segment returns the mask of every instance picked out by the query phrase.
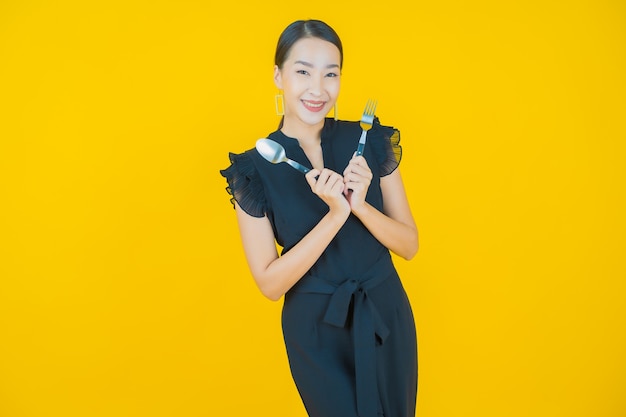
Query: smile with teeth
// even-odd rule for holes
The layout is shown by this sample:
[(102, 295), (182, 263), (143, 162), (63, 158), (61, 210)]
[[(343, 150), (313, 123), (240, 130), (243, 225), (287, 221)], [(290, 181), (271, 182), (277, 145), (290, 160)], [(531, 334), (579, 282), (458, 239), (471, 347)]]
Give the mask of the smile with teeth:
[(302, 100), (302, 102), (304, 105), (306, 107), (311, 110), (320, 110), (325, 104), (325, 102), (323, 101), (312, 101)]

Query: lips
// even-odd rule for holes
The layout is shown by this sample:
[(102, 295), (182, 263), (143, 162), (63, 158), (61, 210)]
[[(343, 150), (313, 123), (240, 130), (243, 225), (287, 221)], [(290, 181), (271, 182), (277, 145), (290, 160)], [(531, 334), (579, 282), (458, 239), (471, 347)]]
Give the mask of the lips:
[(326, 102), (322, 101), (314, 101), (302, 100), (304, 107), (308, 110), (312, 112), (317, 112), (321, 111), (324, 107)]

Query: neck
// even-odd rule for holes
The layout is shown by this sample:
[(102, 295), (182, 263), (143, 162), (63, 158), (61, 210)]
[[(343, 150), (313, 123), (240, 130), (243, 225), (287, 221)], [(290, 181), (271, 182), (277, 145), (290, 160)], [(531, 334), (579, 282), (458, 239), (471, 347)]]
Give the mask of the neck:
[(283, 123), (281, 130), (285, 135), (296, 139), (301, 143), (318, 143), (321, 139), (321, 132), (324, 125), (324, 120), (314, 125), (304, 124), (300, 120), (294, 121), (286, 118)]

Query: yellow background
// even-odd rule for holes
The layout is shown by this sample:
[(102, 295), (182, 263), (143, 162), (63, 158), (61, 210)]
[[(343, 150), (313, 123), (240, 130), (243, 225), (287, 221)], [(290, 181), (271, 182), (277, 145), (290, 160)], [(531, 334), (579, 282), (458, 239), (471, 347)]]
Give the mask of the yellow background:
[(413, 305), (418, 328), (420, 369), (418, 416), (568, 416), (618, 417), (626, 415), (626, 203), (626, 5), (618, 0), (512, 1), (259, 2), (147, 1), (4, 1), (0, 10), (0, 417), (306, 416), (288, 371), (279, 322), (281, 304), (264, 300), (247, 271), (232, 210), (218, 170), (228, 165), (227, 151), (242, 152), (275, 128), (272, 71), (275, 42), (283, 28), (294, 19), (321, 18), (336, 28), (345, 44), (345, 59), (339, 117), (357, 120), (368, 97), (377, 98), (380, 121), (401, 128), (404, 153), (402, 169), (421, 237), (421, 251), (412, 262), (396, 261)]

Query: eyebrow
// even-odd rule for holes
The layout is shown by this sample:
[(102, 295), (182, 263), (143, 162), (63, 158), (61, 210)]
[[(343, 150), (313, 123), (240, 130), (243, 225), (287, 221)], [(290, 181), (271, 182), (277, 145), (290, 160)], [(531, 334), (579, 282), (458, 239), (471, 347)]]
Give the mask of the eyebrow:
[[(293, 64), (301, 64), (308, 67), (313, 68), (314, 66), (314, 65), (305, 61), (298, 60)], [(325, 67), (327, 68), (339, 68), (339, 65), (337, 64), (330, 64)]]

